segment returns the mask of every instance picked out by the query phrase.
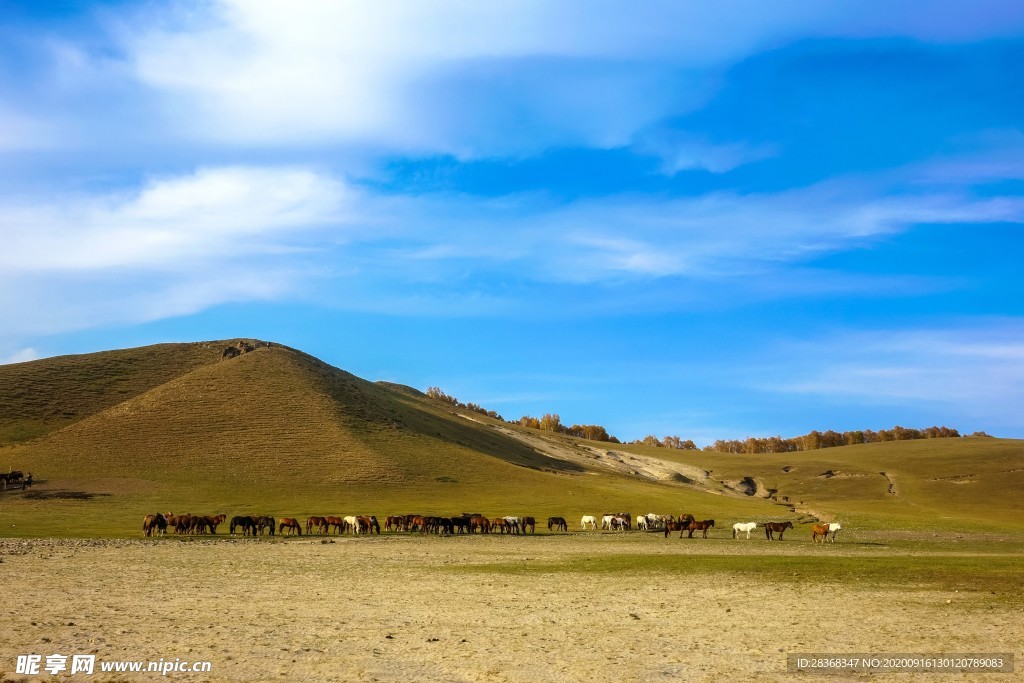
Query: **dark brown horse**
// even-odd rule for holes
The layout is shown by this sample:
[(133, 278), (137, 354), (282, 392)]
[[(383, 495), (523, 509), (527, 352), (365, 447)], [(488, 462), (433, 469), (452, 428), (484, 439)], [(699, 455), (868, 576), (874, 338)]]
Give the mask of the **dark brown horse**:
[(670, 520), (666, 522), (664, 532), (664, 537), (667, 538), (670, 532), (679, 531), (681, 539), (682, 533), (688, 530), (692, 521), (692, 516), (689, 515), (690, 519)]
[(338, 516), (326, 516), (324, 519), (326, 523), (328, 535), (333, 527), (335, 529), (337, 534), (341, 535), (343, 531), (345, 522), (343, 518)]
[(792, 522), (787, 521), (782, 523), (774, 522), (769, 522), (764, 525), (767, 540), (774, 540), (774, 532), (779, 534), (778, 540), (783, 540), (783, 535), (785, 530), (794, 528)]
[(490, 533), (492, 526), (490, 520), (481, 514), (476, 514), (471, 516), (470, 531), (478, 530), (482, 533)]
[(708, 529), (715, 527), (715, 520), (711, 519), (712, 520), (691, 521), (688, 526), (689, 538), (692, 538), (695, 531), (702, 531), (702, 537), (707, 538)]
[(166, 534), (167, 525), (168, 525), (166, 517), (163, 514), (158, 513), (147, 515), (144, 519), (143, 529), (145, 536), (149, 537), (155, 533)]
[(527, 528), (529, 528), (531, 534), (535, 533), (536, 521), (534, 517), (530, 516), (525, 517), (521, 518), (520, 525), (522, 533), (526, 533)]
[(566, 532), (567, 530), (567, 523), (565, 519), (561, 517), (549, 517), (547, 522), (549, 531), (554, 530)]
[(279, 524), (278, 532), (282, 534), (285, 529), (288, 529), (290, 535), (298, 534), (300, 537), (302, 534), (302, 528), (299, 522), (293, 518), (282, 518)]
[(322, 535), (328, 533), (328, 525), (324, 516), (309, 516), (306, 521), (306, 533), (311, 535), (313, 527), (319, 530)]

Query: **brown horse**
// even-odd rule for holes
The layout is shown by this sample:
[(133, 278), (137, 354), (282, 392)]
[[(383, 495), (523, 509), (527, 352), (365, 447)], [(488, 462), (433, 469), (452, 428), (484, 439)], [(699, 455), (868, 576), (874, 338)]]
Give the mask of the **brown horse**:
[(226, 520), (226, 514), (219, 514), (211, 517), (211, 526), (210, 524), (211, 533), (216, 534), (216, 530), (218, 526)]
[(324, 516), (309, 516), (306, 521), (306, 530), (307, 534), (311, 534), (313, 528), (317, 528), (322, 535), (328, 533), (328, 525)]
[(554, 530), (566, 532), (568, 527), (567, 523), (565, 519), (561, 517), (549, 517), (547, 522), (549, 531)]
[(293, 518), (282, 518), (279, 524), (278, 532), (282, 534), (285, 529), (288, 529), (290, 535), (298, 534), (300, 537), (302, 534), (302, 528), (299, 522)]
[(144, 519), (143, 529), (145, 536), (149, 537), (155, 533), (166, 534), (167, 524), (167, 520), (164, 515), (157, 513), (156, 514), (146, 515)]
[(470, 527), (470, 531), (478, 530), (482, 533), (490, 533), (492, 524), (489, 519), (480, 514), (471, 515)]
[(337, 516), (324, 516), (328, 535), (330, 532), (333, 527), (338, 535), (342, 534), (344, 527), (344, 518)]
[(359, 533), (375, 533), (380, 534), (380, 526), (375, 516), (357, 516), (356, 519), (359, 526)]
[(782, 523), (774, 522), (769, 522), (764, 525), (767, 540), (774, 540), (774, 533), (778, 532), (779, 536), (778, 540), (783, 540), (783, 535), (785, 530), (794, 528), (792, 522), (787, 521)]
[[(694, 531), (702, 531), (702, 537), (706, 539), (707, 535), (709, 529), (715, 527), (715, 520), (711, 519), (712, 520), (695, 521), (691, 521), (688, 526), (689, 538), (693, 538)], [(682, 530), (680, 533), (680, 538), (682, 535)]]
[(812, 526), (812, 542), (818, 542), (818, 538), (820, 537), (823, 544), (829, 533), (829, 524), (825, 523), (826, 524), (817, 524)]
[(512, 532), (512, 526), (503, 518), (494, 518), (490, 524), (490, 529), (496, 533), (499, 531), (503, 534)]
[(527, 533), (526, 532), (528, 526), (531, 534), (535, 533), (536, 521), (534, 517), (530, 516), (525, 517), (521, 518), (520, 525), (522, 533)]
[(692, 515), (689, 520), (684, 519), (676, 520), (670, 520), (665, 523), (664, 536), (666, 538), (668, 537), (670, 532), (679, 531), (681, 539), (682, 533), (688, 530), (692, 521)]

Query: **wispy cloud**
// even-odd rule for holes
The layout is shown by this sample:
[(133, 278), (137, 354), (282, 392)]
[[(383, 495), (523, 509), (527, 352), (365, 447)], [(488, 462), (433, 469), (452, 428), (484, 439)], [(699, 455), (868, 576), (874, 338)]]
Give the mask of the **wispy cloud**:
[(1020, 320), (982, 320), (952, 321), (948, 328), (858, 330), (805, 341), (778, 348), (778, 364), (787, 368), (785, 377), (775, 377), (760, 386), (764, 391), (813, 395), (839, 400), (853, 400), (869, 404), (894, 406), (905, 405), (953, 407), (957, 413), (990, 423), (1021, 428), (1024, 423), (1018, 409), (1024, 399), (1024, 325)]
[[(823, 254), (862, 248), (923, 223), (981, 223), (1024, 220), (1024, 200), (1012, 197), (975, 197), (954, 187), (877, 188), (875, 179), (846, 179), (770, 194), (715, 193), (689, 198), (625, 195), (558, 203), (543, 195), (512, 195), (493, 199), (445, 193), (409, 197), (383, 194), (324, 172), (294, 167), (222, 167), (148, 180), (139, 189), (97, 196), (58, 196), (45, 205), (0, 202), (5, 248), (0, 255), (0, 314), (10, 329), (71, 329), (104, 321), (148, 320), (190, 313), (224, 302), (335, 293), (333, 305), (364, 310), (417, 307), (439, 313), (515, 305), (513, 291), (545, 283), (581, 287), (604, 283), (615, 287), (667, 278), (729, 288), (732, 295), (761, 297), (813, 290), (852, 294), (878, 289), (869, 282), (805, 267)], [(520, 283), (510, 291), (500, 283)]]
[[(104, 19), (110, 43), (101, 46), (54, 43), (55, 80), (64, 83), (84, 82), (101, 91), (138, 90), (131, 96), (145, 102), (144, 112), (158, 112), (160, 127), (174, 137), (262, 147), (331, 142), (417, 153), (445, 153), (466, 157), (530, 154), (552, 145), (623, 146), (653, 123), (699, 107), (712, 94), (720, 71), (755, 52), (809, 37), (906, 37), (942, 43), (1005, 35), (1024, 25), (1024, 12), (994, 0), (985, 0), (965, 13), (957, 2), (925, 7), (908, 0), (889, 3), (883, 11), (866, 11), (862, 3), (847, 1), (814, 6), (795, 0), (767, 5), (753, 1), (729, 4), (656, 2), (633, 8), (610, 3), (474, 2), (447, 0), (419, 8), (405, 3), (326, 3), (304, 0), (283, 5), (265, 0), (221, 0), (181, 6), (147, 5)], [(715, 146), (688, 144), (665, 158), (669, 167), (722, 169), (765, 154), (765, 148), (727, 142)]]

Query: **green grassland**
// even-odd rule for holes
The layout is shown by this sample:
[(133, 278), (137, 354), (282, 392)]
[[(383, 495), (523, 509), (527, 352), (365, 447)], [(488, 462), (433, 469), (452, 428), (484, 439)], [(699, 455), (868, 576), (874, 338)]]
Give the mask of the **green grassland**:
[[(235, 358), (220, 358), (229, 341), (171, 344), (0, 366), (0, 470), (32, 471), (39, 484), (33, 490), (0, 492), (0, 534), (20, 536), (137, 536), (145, 513), (162, 511), (306, 517), (311, 514), (452, 514), (460, 512), (566, 517), (575, 528), (581, 515), (615, 511), (681, 513), (719, 520), (723, 536), (732, 521), (841, 519), (844, 525), (879, 530), (964, 528), (977, 531), (1024, 530), (1024, 442), (998, 439), (952, 439), (874, 444), (781, 455), (731, 455), (593, 443), (530, 430), (455, 409), (402, 385), (368, 382), (288, 347), (269, 344)], [(558, 457), (559, 451), (605, 448), (684, 463), (711, 472), (705, 480), (688, 485), (675, 480), (653, 481)], [(728, 483), (748, 476), (776, 498), (733, 492)], [(539, 449), (514, 436), (528, 432), (551, 446)]]

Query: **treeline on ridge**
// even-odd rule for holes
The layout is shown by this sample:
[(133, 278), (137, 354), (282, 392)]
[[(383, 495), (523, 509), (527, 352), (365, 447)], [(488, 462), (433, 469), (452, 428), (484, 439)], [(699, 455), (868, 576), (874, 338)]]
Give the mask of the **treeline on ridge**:
[[(919, 429), (896, 426), (891, 429), (847, 431), (843, 432), (814, 430), (806, 435), (788, 438), (778, 436), (758, 438), (754, 437), (738, 440), (717, 440), (701, 449), (690, 439), (683, 440), (678, 436), (666, 436), (662, 440), (653, 435), (625, 443), (686, 450), (739, 454), (778, 453), (803, 451), (858, 444), (937, 438), (954, 438), (962, 436), (958, 430), (942, 426), (935, 426)], [(585, 439), (613, 443), (624, 443), (599, 425), (563, 425), (558, 414), (548, 413), (539, 418), (525, 415), (517, 420), (506, 420), (495, 411), (486, 409), (474, 403), (464, 403), (447, 394), (437, 387), (429, 387), (426, 392), (428, 396), (453, 406), (482, 414), (492, 418), (533, 429), (548, 431)], [(983, 432), (974, 432), (971, 436), (990, 436)]]

